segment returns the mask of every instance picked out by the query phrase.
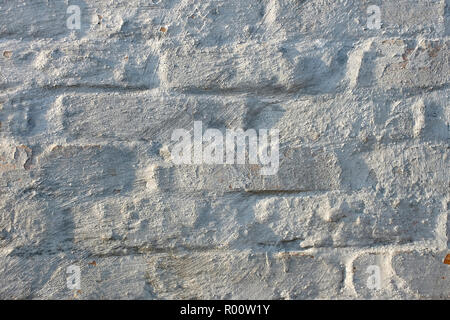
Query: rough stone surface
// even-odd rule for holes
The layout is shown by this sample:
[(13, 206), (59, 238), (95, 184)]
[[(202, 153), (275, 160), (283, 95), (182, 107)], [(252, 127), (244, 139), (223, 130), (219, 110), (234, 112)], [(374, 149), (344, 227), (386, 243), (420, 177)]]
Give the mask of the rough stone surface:
[[(449, 160), (450, 102), (450, 2), (446, 0), (110, 0), (93, 1), (73, 0), (0, 1), (0, 299), (450, 299), (450, 266), (443, 261), (450, 252), (450, 165)], [(203, 129), (214, 128), (225, 134), (226, 130), (279, 129), (279, 170), (273, 175), (261, 176), (259, 164), (175, 164), (171, 157), (173, 131), (181, 128), (193, 133), (194, 121), (202, 121)], [(80, 7), (80, 30), (68, 30), (68, 5)], [(67, 267), (80, 266), (80, 289), (67, 288)], [(381, 8), (381, 29), (368, 28), (370, 4)], [(380, 269), (380, 288), (368, 287), (369, 269), (375, 265)]]
[[(447, 265), (443, 263), (446, 252), (438, 252), (436, 253), (424, 251), (424, 252), (411, 251), (396, 254), (393, 258), (392, 263), (393, 268), (396, 274), (402, 281), (407, 288), (417, 297), (422, 297), (434, 299), (448, 299), (450, 292), (450, 271)], [(421, 275), (420, 277), (414, 276), (410, 271), (410, 265), (414, 265), (415, 270)]]

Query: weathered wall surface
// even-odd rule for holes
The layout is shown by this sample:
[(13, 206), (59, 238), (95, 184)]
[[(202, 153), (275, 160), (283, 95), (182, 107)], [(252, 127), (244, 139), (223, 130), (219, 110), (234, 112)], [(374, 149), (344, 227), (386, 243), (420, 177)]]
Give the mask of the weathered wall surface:
[[(138, 298), (143, 299), (187, 298), (239, 299), (450, 298), (450, 266), (443, 261), (449, 250), (449, 129), (450, 116), (449, 99), (449, 0), (245, 0), (1, 1), (0, 6), (0, 299)], [(280, 133), (280, 167), (276, 175), (263, 177), (249, 165), (174, 165), (170, 159), (171, 135), (176, 128), (192, 130), (194, 119), (209, 128), (278, 129)], [(81, 267), (81, 289), (66, 288), (67, 268), (71, 264)], [(73, 3), (81, 8), (80, 30), (67, 29), (67, 7)], [(381, 29), (368, 28), (368, 5), (377, 5), (381, 10)], [(380, 268), (380, 287), (374, 289), (367, 285), (369, 265)]]

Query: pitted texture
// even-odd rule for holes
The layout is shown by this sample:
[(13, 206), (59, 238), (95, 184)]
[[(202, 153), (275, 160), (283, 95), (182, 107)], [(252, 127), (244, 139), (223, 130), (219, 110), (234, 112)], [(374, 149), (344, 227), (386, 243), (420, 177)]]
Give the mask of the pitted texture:
[[(443, 261), (449, 250), (449, 205), (450, 199), (449, 140), (450, 129), (449, 86), (450, 2), (446, 0), (111, 0), (94, 1), (0, 0), (0, 299), (305, 299), (450, 298), (450, 266)], [(170, 160), (171, 134), (176, 129), (192, 130), (194, 121), (202, 121), (203, 128), (230, 129), (278, 129), (280, 133), (280, 168), (273, 176), (262, 176), (256, 165), (176, 165)], [(67, 289), (67, 266), (81, 267), (81, 289)], [(381, 29), (368, 29), (368, 5), (377, 5), (381, 10)], [(80, 30), (70, 30), (67, 26), (69, 4), (80, 6)], [(368, 267), (376, 265), (380, 271), (380, 289), (370, 289)]]

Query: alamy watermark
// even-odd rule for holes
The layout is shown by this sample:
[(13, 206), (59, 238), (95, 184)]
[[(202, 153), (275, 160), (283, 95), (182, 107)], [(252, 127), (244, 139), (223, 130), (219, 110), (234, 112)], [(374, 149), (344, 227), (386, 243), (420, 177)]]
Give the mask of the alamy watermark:
[(380, 267), (376, 265), (371, 265), (367, 267), (366, 272), (370, 276), (367, 278), (367, 282), (366, 284), (368, 289), (374, 290), (378, 290), (381, 289), (381, 276)]
[(193, 140), (189, 131), (184, 129), (177, 129), (172, 132), (172, 141), (177, 142), (173, 147), (171, 151), (172, 161), (177, 164), (245, 164), (248, 158), (248, 164), (262, 165), (260, 172), (261, 175), (273, 175), (278, 172), (279, 164), (279, 130), (275, 129), (258, 129), (259, 136), (255, 129), (237, 129), (233, 130), (227, 129), (224, 137), (223, 133), (217, 129), (207, 129), (203, 134), (203, 125), (201, 121), (194, 121), (193, 136)]
[(381, 12), (380, 8), (376, 5), (369, 5), (367, 9), (368, 18), (367, 19), (367, 28), (373, 30), (377, 30), (381, 29)]
[(79, 266), (75, 265), (71, 265), (66, 268), (67, 279), (67, 288), (71, 290), (75, 289), (76, 290), (80, 290), (81, 286), (81, 271)]
[(81, 28), (81, 10), (79, 6), (77, 5), (71, 5), (67, 7), (67, 9), (66, 13), (70, 15), (67, 19), (66, 21), (66, 25), (69, 30), (80, 30)]

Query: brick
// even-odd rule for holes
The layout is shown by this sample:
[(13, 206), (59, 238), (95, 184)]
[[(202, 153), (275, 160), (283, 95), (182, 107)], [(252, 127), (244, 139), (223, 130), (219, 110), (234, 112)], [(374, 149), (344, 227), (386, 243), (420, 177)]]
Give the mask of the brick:
[[(79, 266), (81, 270), (81, 287), (80, 291), (66, 289), (55, 292), (54, 298), (60, 299), (66, 297), (82, 300), (87, 299), (118, 299), (122, 300), (141, 299), (155, 299), (156, 297), (152, 287), (148, 280), (148, 264), (146, 256), (139, 256), (97, 257), (78, 259), (74, 259), (73, 264)], [(67, 275), (62, 274), (54, 278), (66, 280)], [(51, 285), (57, 288), (62, 286), (59, 282)]]
[[(378, 187), (377, 188), (387, 195), (394, 193), (400, 196), (408, 196), (418, 188), (422, 190), (416, 194), (424, 195), (428, 192), (443, 195), (447, 194), (448, 184), (448, 176), (446, 173), (448, 151), (444, 142), (438, 144), (420, 145), (394, 145), (376, 150), (365, 157), (368, 168), (374, 172)], [(439, 203), (434, 198), (433, 203)]]
[(121, 94), (111, 93), (112, 94), (90, 95), (65, 95), (57, 98), (53, 107), (56, 113), (61, 114), (58, 120), (61, 124), (62, 133), (72, 139), (86, 139), (90, 141), (98, 140), (103, 141), (119, 140), (132, 141), (155, 141), (161, 144), (169, 144), (173, 130), (184, 128), (188, 130), (193, 130), (193, 120), (202, 121), (205, 129), (209, 127), (222, 129), (228, 127), (234, 127), (241, 128), (245, 126), (245, 119), (246, 115), (255, 103), (248, 102), (242, 98), (221, 99), (214, 97), (195, 98), (183, 95), (175, 96), (156, 94), (152, 95), (144, 94), (129, 95), (125, 97)]
[(444, 251), (434, 252), (426, 252), (413, 251), (396, 254), (392, 260), (392, 265), (396, 275), (400, 277), (407, 287), (410, 290), (415, 294), (417, 298), (424, 299), (448, 299), (450, 296), (450, 271), (449, 266), (443, 263), (445, 256), (448, 252)]
[(447, 41), (441, 40), (424, 40), (418, 41), (393, 38), (384, 40), (367, 40), (367, 44), (368, 48), (363, 52), (357, 80), (358, 86), (363, 87), (377, 86), (386, 90), (402, 88), (429, 88), (445, 86), (449, 81), (449, 77), (448, 73), (449, 67), (448, 45)]
[(199, 299), (210, 297), (217, 299), (240, 299), (244, 298), (255, 299), (315, 299), (327, 296), (337, 296), (340, 290), (340, 284), (342, 280), (342, 271), (341, 267), (325, 258), (299, 254), (282, 253), (278, 254), (253, 254), (248, 252), (227, 251), (229, 252), (207, 252), (190, 255), (180, 254), (174, 255), (164, 254), (155, 257), (151, 260), (148, 276), (158, 298), (181, 299)]
[(43, 258), (43, 256), (37, 256), (32, 258), (10, 257), (2, 256), (0, 267), (0, 299), (5, 300), (15, 300), (30, 299), (45, 296), (50, 292), (58, 288), (47, 288), (47, 290), (43, 290), (46, 284), (59, 271), (56, 271), (62, 262), (60, 258), (55, 256)]
[[(146, 262), (143, 256), (129, 257), (87, 258), (82, 258), (74, 256), (54, 255), (37, 255), (30, 257), (3, 257), (0, 266), (0, 281), (1, 285), (0, 294), (1, 299), (58, 299), (68, 300), (91, 299), (145, 299), (154, 298), (151, 292), (151, 288), (146, 281)], [(67, 271), (68, 266), (76, 266), (80, 268), (80, 289), (71, 289), (67, 287), (67, 282), (70, 275)]]
[(33, 88), (40, 87), (57, 89), (62, 88), (77, 88), (81, 87), (85, 89), (94, 88), (102, 89), (115, 88), (121, 88), (135, 90), (143, 90), (156, 87), (159, 82), (156, 72), (158, 57), (147, 44), (124, 42), (118, 43), (112, 40), (82, 40), (75, 42), (54, 43), (50, 41), (46, 43), (21, 42), (10, 40), (0, 44), (0, 52), (10, 49), (12, 53), (10, 58), (0, 57), (1, 74), (0, 81), (0, 87), (16, 87), (20, 85)]
[(45, 195), (51, 197), (60, 197), (68, 199), (75, 197), (87, 198), (91, 196), (108, 195), (114, 194), (114, 190), (121, 190), (125, 191), (132, 186), (134, 180), (133, 175), (134, 154), (130, 150), (117, 148), (112, 146), (91, 145), (86, 146), (68, 145), (56, 145), (39, 158), (39, 164), (38, 181), (35, 187)]
[[(425, 207), (406, 199), (401, 200), (402, 206), (395, 208), (382, 198), (378, 199), (367, 191), (350, 194), (338, 193), (331, 193), (319, 196), (297, 196), (269, 197), (258, 200), (254, 206), (255, 218), (248, 228), (249, 238), (253, 242), (270, 244), (281, 247), (284, 240), (287, 247), (292, 249), (318, 247), (362, 247), (380, 244), (398, 244), (429, 239), (433, 239), (436, 222), (429, 214), (442, 209), (438, 207)], [(287, 240), (292, 240), (291, 244)]]
[[(165, 52), (161, 58), (159, 71), (162, 87), (189, 92), (211, 92), (220, 91), (234, 93), (250, 91), (262, 93), (303, 92), (307, 93), (323, 91), (327, 92), (336, 89), (338, 81), (343, 77), (345, 59), (341, 58), (350, 48), (334, 42), (329, 43), (333, 50), (320, 50), (325, 44), (319, 41), (315, 43), (307, 42), (290, 45), (284, 45), (268, 43), (266, 47), (260, 47), (258, 43), (254, 41), (236, 45), (224, 45), (219, 48), (215, 47), (201, 49), (186, 47), (179, 48)], [(322, 77), (328, 78), (326, 82), (320, 81)], [(206, 70), (199, 74), (198, 70)]]
[[(154, 5), (145, 0), (117, 1), (113, 3), (105, 3), (101, 2), (93, 3), (81, 0), (73, 0), (69, 3), (62, 0), (47, 1), (37, 0), (31, 3), (25, 1), (15, 2), (3, 2), (0, 14), (1, 19), (5, 22), (0, 29), (0, 38), (15, 39), (47, 39), (58, 40), (64, 37), (70, 37), (74, 39), (85, 37), (97, 39), (115, 36), (122, 38), (133, 36), (137, 38), (142, 36), (153, 38), (161, 33), (156, 23), (151, 23), (162, 14), (167, 14), (173, 7), (173, 1), (167, 1)], [(66, 22), (73, 13), (66, 11), (71, 4), (80, 7), (80, 29), (69, 29)], [(21, 16), (20, 21), (14, 16)]]
[[(200, 166), (192, 165), (173, 166), (169, 165), (154, 165), (149, 168), (148, 184), (154, 186), (159, 190), (176, 190), (183, 192), (194, 190), (199, 191), (204, 190), (216, 192), (232, 192), (236, 191), (259, 192), (281, 192), (285, 191), (298, 192), (332, 190), (339, 188), (340, 182), (339, 178), (341, 170), (336, 157), (333, 153), (322, 150), (312, 150), (305, 148), (293, 148), (280, 155), (279, 168), (274, 175), (261, 175), (262, 165), (204, 165)], [(275, 163), (273, 169), (277, 169)]]

